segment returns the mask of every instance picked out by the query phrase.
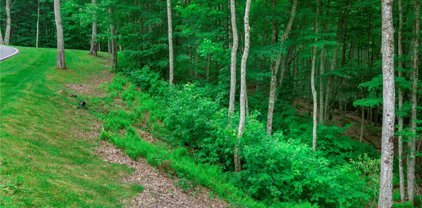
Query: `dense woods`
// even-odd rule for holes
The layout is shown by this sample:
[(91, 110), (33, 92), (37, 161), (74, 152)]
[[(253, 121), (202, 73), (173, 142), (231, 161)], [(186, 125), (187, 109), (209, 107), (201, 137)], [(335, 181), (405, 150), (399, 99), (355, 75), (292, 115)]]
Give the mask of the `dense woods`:
[[(422, 193), (422, 126), (421, 83), (418, 78), (421, 68), (420, 0), (311, 0), (307, 1), (289, 0), (174, 0), (158, 1), (136, 0), (36, 0), (29, 1), (0, 0), (1, 8), (0, 43), (22, 46), (57, 48), (57, 68), (65, 69), (65, 48), (86, 50), (91, 56), (109, 56), (113, 72), (118, 73), (109, 90), (128, 104), (126, 109), (110, 113), (101, 137), (122, 145), (130, 138), (116, 136), (119, 128), (130, 132), (137, 128), (145, 129), (175, 148), (181, 148), (198, 163), (215, 165), (228, 177), (231, 184), (265, 206), (290, 206), (296, 202), (299, 206), (342, 207), (421, 207)], [(210, 189), (212, 182), (197, 182)], [(255, 207), (252, 203), (246, 202), (240, 206)], [(135, 123), (146, 122), (141, 128)]]

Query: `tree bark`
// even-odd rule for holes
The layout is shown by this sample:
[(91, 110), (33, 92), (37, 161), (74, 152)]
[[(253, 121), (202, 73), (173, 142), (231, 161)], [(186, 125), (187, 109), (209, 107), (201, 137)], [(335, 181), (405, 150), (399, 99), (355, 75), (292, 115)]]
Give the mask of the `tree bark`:
[(235, 167), (235, 171), (238, 172), (241, 170), (241, 166), (238, 151), (241, 136), (242, 137), (246, 121), (246, 101), (247, 97), (246, 89), (247, 91), (246, 84), (246, 73), (247, 61), (249, 53), (250, 41), (250, 30), (249, 19), (251, 0), (246, 0), (246, 5), (244, 19), (245, 41), (244, 49), (241, 62), (241, 78), (240, 101), (240, 118), (237, 139), (235, 149), (234, 159)]
[(66, 67), (65, 58), (64, 43), (63, 30), (61, 18), (60, 5), (60, 0), (54, 0), (54, 11), (56, 24), (56, 28), (57, 34), (56, 33), (57, 39), (57, 62), (56, 67), (59, 69), (65, 69)]
[(0, 45), (4, 44), (4, 41), (1, 29), (0, 27)]
[(236, 19), (236, 13), (235, 0), (230, 0), (231, 21), (232, 33), (233, 39), (233, 43), (231, 51), (231, 55), (230, 74), (230, 87), (229, 108), (229, 115), (233, 115), (234, 111), (235, 100), (236, 86), (236, 64), (238, 45), (239, 43), (237, 26)]
[(365, 116), (364, 111), (364, 107), (361, 107), (361, 119), (360, 134), (360, 142), (364, 141), (363, 140), (364, 128), (364, 114)]
[(211, 56), (210, 54), (207, 55), (207, 59), (206, 74), (206, 80), (209, 81), (210, 75), (210, 70)]
[[(402, 135), (398, 135), (398, 153), (399, 171), (400, 197), (402, 202), (406, 201), (405, 200), (405, 182), (403, 168), (403, 139)], [(402, 60), (403, 56), (402, 35), (403, 21), (402, 0), (398, 0), (399, 19), (398, 40), (398, 68), (399, 66), (398, 75), (400, 77), (402, 77), (402, 73), (403, 65)], [(403, 103), (403, 94), (402, 90), (399, 86), (398, 89), (398, 105), (399, 111), (402, 111)], [(398, 120), (398, 131), (401, 132), (403, 131), (403, 117), (399, 115)]]
[(5, 32), (4, 43), (5, 45), (9, 45), (11, 29), (11, 16), (10, 12), (11, 4), (11, 0), (6, 0), (6, 8), (5, 6), (6, 14), (6, 28)]
[(172, 20), (171, 1), (172, 0), (167, 0), (167, 11), (168, 29), (168, 37), (169, 55), (169, 82), (172, 86), (173, 83), (174, 75), (174, 61), (173, 42), (173, 37)]
[(295, 16), (296, 10), (297, 0), (293, 0), (290, 17), (289, 21), (282, 36), (280, 43), (280, 49), (278, 53), (277, 59), (275, 64), (271, 63), (271, 73), (272, 71), (271, 78), (270, 87), (269, 100), (267, 116), (267, 124), (266, 126), (267, 132), (270, 136), (272, 133), (273, 115), (275, 102), (275, 98), (277, 86), (277, 74), (283, 57), (282, 55), (282, 51), (283, 45), (286, 40), (287, 39), (291, 29)]
[(90, 46), (90, 54), (96, 56), (97, 56), (97, 44), (96, 40), (97, 32), (97, 22), (96, 5), (96, 0), (92, 0), (92, 5), (94, 10), (93, 13), (92, 26), (92, 30)]
[[(317, 94), (315, 86), (315, 70), (317, 50), (316, 46), (313, 46), (312, 50), (312, 54), (311, 75), (311, 88), (313, 100), (313, 121), (312, 142), (312, 147), (313, 151), (316, 151), (317, 131), (317, 110), (318, 106), (317, 99)], [(316, 34), (318, 34), (318, 20), (319, 12), (320, 0), (317, 0), (316, 3), (317, 3), (317, 7), (315, 19), (314, 29)], [(317, 40), (317, 38), (315, 38), (315, 43)]]
[(110, 22), (110, 26), (109, 24), (110, 29), (111, 41), (110, 46), (112, 57), (112, 70), (116, 72), (118, 67), (118, 60), (116, 36), (115, 27), (113, 19), (113, 10), (110, 6), (109, 10)]
[(392, 207), (392, 193), (393, 185), (392, 187), (393, 169), (394, 145), (393, 139), (394, 135), (395, 109), (395, 93), (394, 70), (394, 38), (393, 17), (393, 13), (392, 9), (393, 5), (393, 0), (381, 0), (382, 10), (382, 38), (381, 45), (382, 60), (383, 82), (383, 113), (381, 151), (381, 163), (380, 186), (379, 198), (378, 203), (378, 207), (387, 208)]
[(320, 60), (319, 79), (319, 115), (319, 123), (323, 124), (324, 122), (324, 85), (323, 81), (322, 76), (325, 72), (324, 69), (324, 48), (322, 48), (320, 54)]
[(416, 131), (417, 123), (417, 90), (419, 61), (419, 50), (420, 28), (420, 0), (414, 0), (415, 24), (414, 28), (415, 30), (414, 34), (413, 47), (413, 71), (411, 76), (413, 77), (412, 88), (411, 101), (412, 105), (411, 120), (410, 118), (412, 137), (408, 143), (408, 150), (409, 154), (407, 160), (407, 177), (408, 197), (409, 201), (413, 204), (414, 203), (415, 181), (415, 169), (416, 149), (417, 129)]
[(36, 31), (36, 48), (40, 47), (39, 46), (39, 27), (40, 11), (40, 0), (38, 0), (37, 16)]

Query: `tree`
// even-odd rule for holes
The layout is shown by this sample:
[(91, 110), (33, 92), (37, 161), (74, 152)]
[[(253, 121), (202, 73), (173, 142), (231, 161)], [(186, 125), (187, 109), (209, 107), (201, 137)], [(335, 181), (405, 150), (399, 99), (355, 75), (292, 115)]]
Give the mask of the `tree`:
[(231, 21), (232, 35), (233, 43), (231, 51), (231, 55), (230, 74), (230, 87), (229, 108), (229, 115), (233, 115), (234, 111), (235, 102), (236, 84), (236, 65), (238, 45), (239, 43), (238, 37), (238, 33), (236, 19), (236, 11), (235, 0), (230, 0), (230, 7)]
[(9, 45), (11, 29), (11, 16), (10, 12), (11, 6), (11, 0), (6, 0), (6, 7), (5, 5), (6, 13), (6, 28), (5, 32), (4, 43), (5, 45)]
[(110, 45), (112, 57), (112, 67), (113, 71), (117, 71), (118, 65), (118, 57), (116, 36), (116, 32), (114, 23), (113, 10), (112, 6), (110, 6), (108, 10), (110, 22), (109, 20), (109, 24), (110, 34), (111, 38)]
[[(293, 24), (296, 12), (296, 10), (297, 0), (293, 0), (290, 16), (288, 23), (285, 29), (281, 38), (279, 49), (279, 51), (277, 57), (276, 63), (272, 64), (271, 65), (271, 76), (270, 89), (268, 106), (267, 119), (267, 126), (266, 124), (267, 132), (270, 136), (272, 133), (273, 114), (274, 110), (275, 98), (277, 87), (277, 82), (278, 84), (277, 77), (278, 71), (283, 57), (282, 52), (284, 45), (284, 43), (287, 39)], [(282, 81), (280, 77), (280, 82)]]
[(0, 44), (4, 44), (3, 36), (1, 31), (1, 27), (0, 29)]
[[(315, 73), (317, 50), (316, 46), (312, 46), (312, 55), (311, 76), (311, 87), (313, 102), (313, 120), (312, 141), (312, 148), (315, 152), (316, 149), (317, 133), (317, 114), (318, 108), (317, 110), (318, 105), (317, 100), (317, 94), (315, 86)], [(317, 6), (314, 27), (315, 33), (318, 34), (318, 18), (319, 14), (320, 0), (316, 0)], [(317, 38), (315, 38), (315, 43), (317, 40)]]
[(54, 0), (54, 10), (56, 26), (57, 47), (57, 62), (56, 67), (60, 69), (64, 69), (66, 68), (65, 57), (64, 44), (63, 29), (61, 17), (60, 6), (60, 0)]
[[(398, 28), (399, 26), (398, 33), (398, 58), (399, 56), (398, 63), (398, 68), (399, 66), (398, 74), (398, 78), (402, 77), (402, 73), (403, 65), (402, 61), (403, 55), (402, 35), (403, 25), (403, 17), (402, 4), (402, 0), (398, 0), (399, 23)], [(403, 152), (403, 136), (400, 134), (398, 137), (398, 151), (399, 173), (399, 179), (400, 193), (401, 201), (404, 202), (405, 200), (405, 187), (404, 182), (405, 184), (403, 169), (403, 158), (402, 160)], [(398, 110), (402, 112), (403, 104), (403, 94), (402, 90), (399, 86), (398, 89)], [(403, 131), (403, 117), (399, 115), (398, 120), (398, 131), (401, 132)]]
[(36, 43), (35, 45), (37, 49), (39, 45), (39, 31), (40, 15), (40, 0), (38, 0), (37, 5), (37, 15), (36, 30)]
[(237, 139), (235, 148), (234, 159), (235, 167), (235, 171), (238, 172), (241, 170), (241, 166), (238, 151), (241, 136), (242, 137), (246, 121), (246, 98), (247, 100), (246, 93), (247, 88), (246, 81), (246, 73), (247, 61), (249, 53), (250, 41), (250, 29), (249, 20), (251, 0), (246, 0), (246, 5), (244, 19), (245, 40), (244, 51), (242, 56), (241, 65), (241, 74), (240, 78), (241, 78), (240, 101), (240, 118)]
[(173, 36), (172, 19), (172, 15), (171, 0), (167, 0), (167, 12), (168, 30), (168, 38), (169, 56), (169, 83), (172, 84), (173, 84), (174, 74), (174, 60), (173, 41)]
[(420, 0), (414, 0), (415, 23), (414, 27), (413, 48), (413, 66), (412, 79), (413, 79), (412, 83), (411, 104), (412, 102), (411, 117), (410, 121), (411, 127), (412, 137), (408, 143), (408, 152), (409, 152), (407, 160), (407, 178), (408, 198), (410, 202), (414, 203), (415, 179), (415, 162), (416, 156), (415, 151), (416, 153), (417, 125), (417, 92), (419, 60), (419, 50), (420, 28)]
[(90, 46), (90, 54), (96, 56), (97, 54), (97, 44), (96, 40), (97, 32), (97, 22), (96, 5), (96, 0), (92, 0), (93, 11), (92, 22), (92, 30)]
[(392, 207), (392, 191), (393, 187), (392, 180), (393, 176), (394, 136), (395, 108), (395, 93), (394, 70), (394, 39), (393, 16), (392, 5), (393, 7), (393, 0), (381, 0), (382, 14), (382, 37), (381, 44), (382, 62), (383, 84), (383, 110), (381, 148), (381, 162), (380, 185), (378, 207), (387, 208)]

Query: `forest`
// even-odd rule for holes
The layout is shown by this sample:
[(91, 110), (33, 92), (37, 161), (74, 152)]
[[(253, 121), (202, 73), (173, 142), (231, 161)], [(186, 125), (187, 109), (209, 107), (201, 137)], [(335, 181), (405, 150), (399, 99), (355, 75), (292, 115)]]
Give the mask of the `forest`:
[[(0, 44), (18, 49), (20, 53), (0, 62), (0, 205), (6, 207), (383, 207), (422, 207), (422, 83), (417, 76), (421, 71), (421, 55), (420, 0), (189, 0), (148, 1), (141, 0), (0, 0)], [(153, 179), (134, 184), (120, 176), (139, 172), (144, 176), (170, 182), (173, 191), (159, 189)], [(110, 164), (113, 160), (100, 160), (104, 145), (128, 160), (124, 167)], [(182, 196), (164, 200), (166, 194), (180, 192)], [(90, 140), (87, 131), (91, 125), (95, 133)], [(153, 170), (149, 172), (133, 164), (142, 164)]]

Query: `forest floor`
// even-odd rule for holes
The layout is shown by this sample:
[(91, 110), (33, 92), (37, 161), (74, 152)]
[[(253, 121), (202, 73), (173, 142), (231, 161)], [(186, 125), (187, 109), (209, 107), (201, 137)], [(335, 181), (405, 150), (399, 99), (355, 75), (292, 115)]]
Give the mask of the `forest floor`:
[(9, 207), (25, 207), (29, 206), (42, 207), (113, 207), (125, 205), (131, 207), (224, 207), (228, 205), (220, 200), (209, 198), (208, 190), (200, 187), (193, 193), (186, 192), (174, 184), (176, 179), (168, 178), (142, 160), (134, 161), (110, 144), (99, 140), (100, 123), (95, 116), (78, 107), (79, 102), (84, 98), (95, 96), (102, 96), (102, 83), (110, 80), (112, 75), (106, 71), (108, 60), (103, 57), (94, 58), (88, 55), (86, 51), (66, 50), (68, 70), (55, 70), (55, 49), (19, 48), (20, 54), (0, 64), (0, 206)]

